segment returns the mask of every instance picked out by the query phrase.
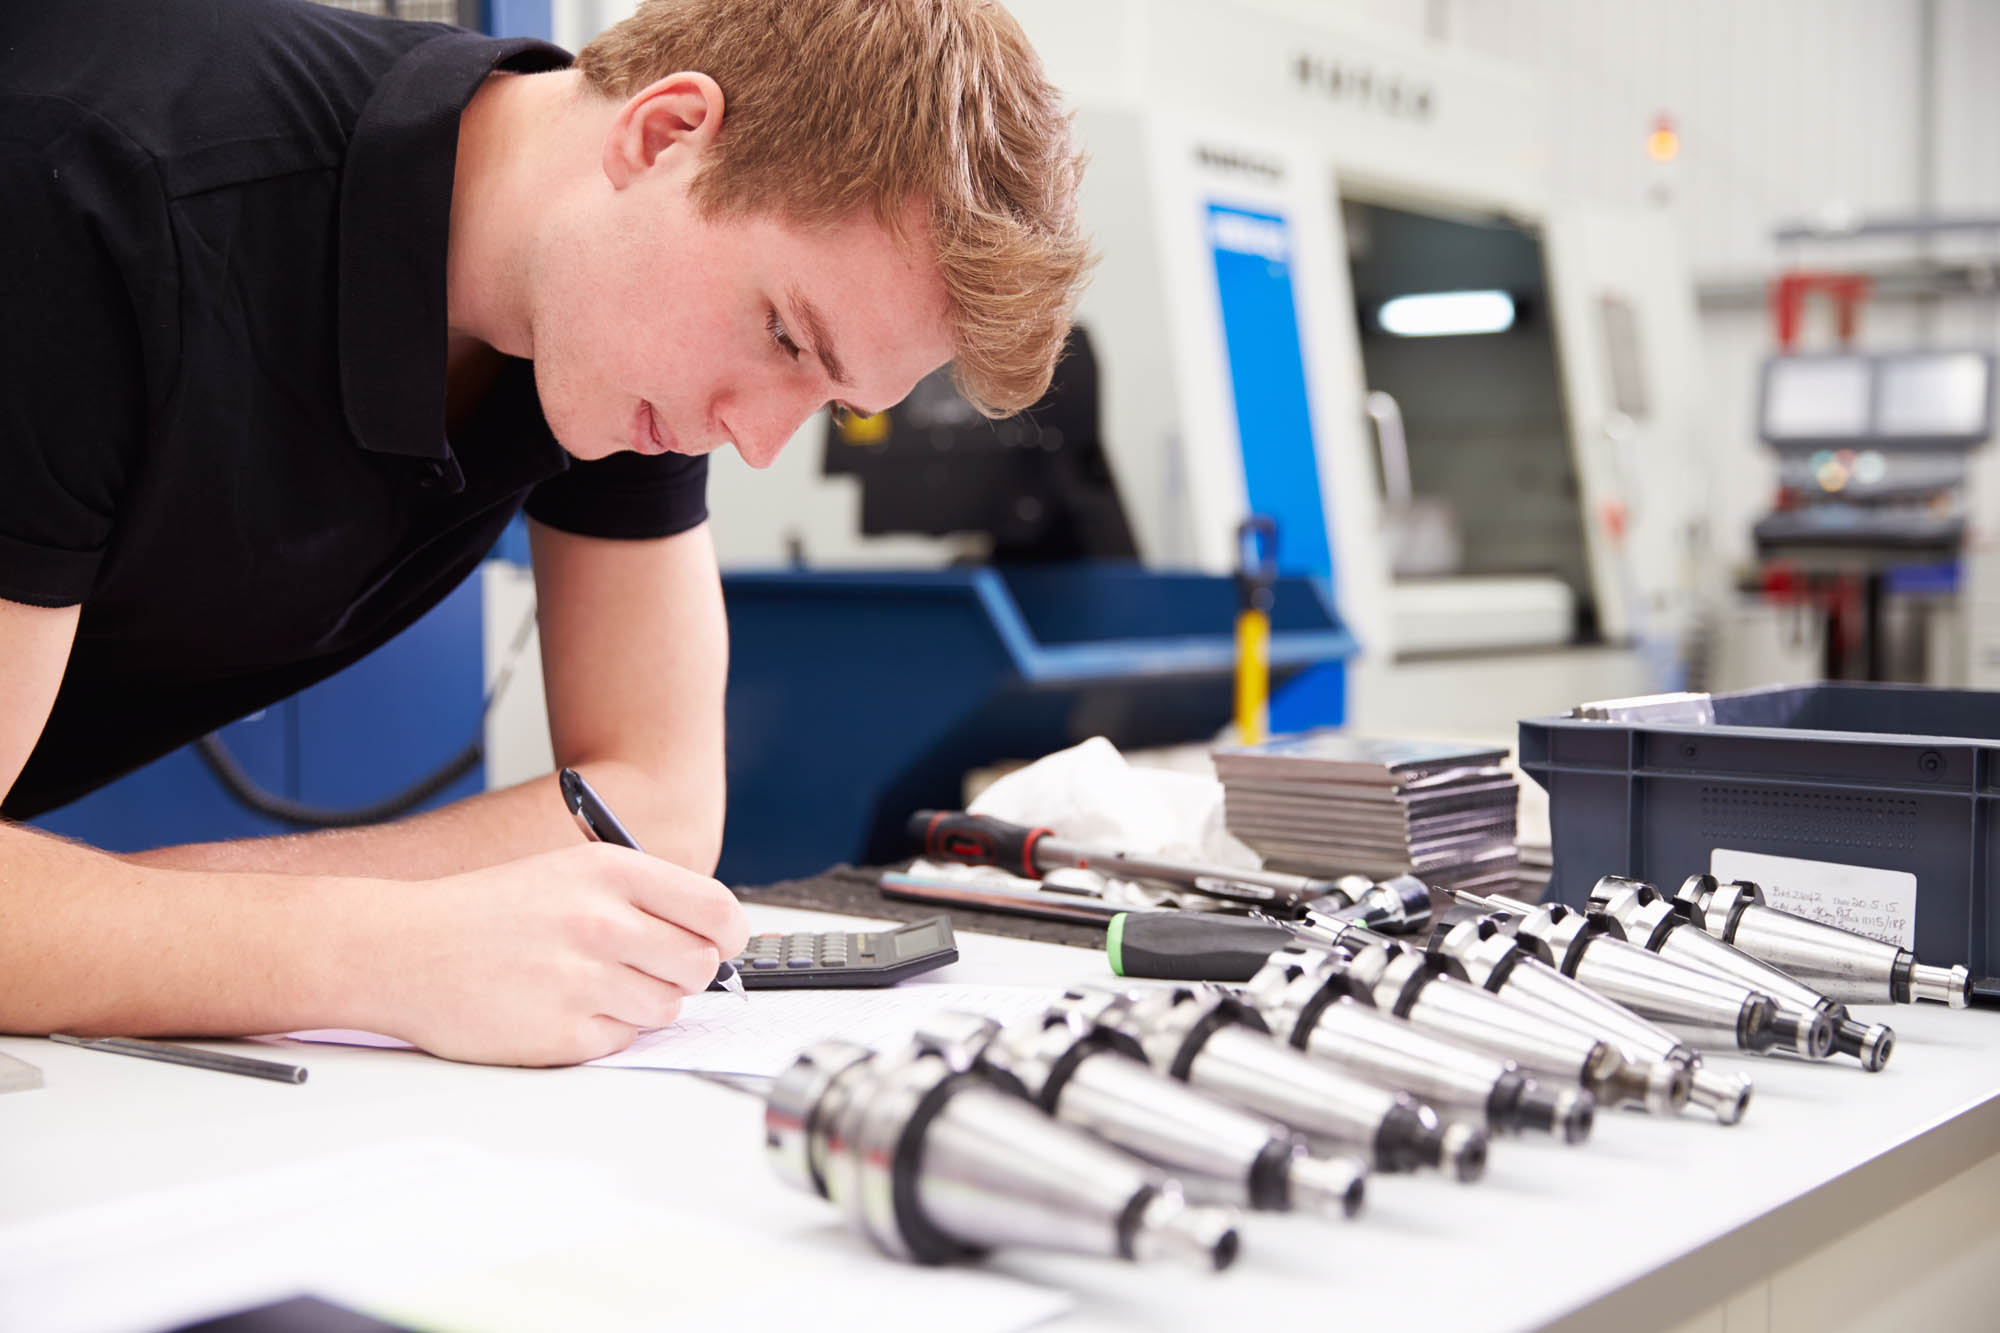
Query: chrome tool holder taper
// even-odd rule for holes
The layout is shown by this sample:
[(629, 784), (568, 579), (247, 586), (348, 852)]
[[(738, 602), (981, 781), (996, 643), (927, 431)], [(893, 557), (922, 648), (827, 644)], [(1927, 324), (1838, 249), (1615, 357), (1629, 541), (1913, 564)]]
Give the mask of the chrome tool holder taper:
[(1188, 1206), (1179, 1185), (1106, 1144), (1047, 1118), (997, 1075), (955, 1067), (954, 1059), (917, 1049), (880, 1056), (849, 1042), (823, 1041), (805, 1049), (771, 1087), (766, 1106), (767, 1148), (782, 1179), (833, 1201), (878, 1248), (893, 1256), (922, 1263), (946, 1263), (1007, 1245), (1138, 1260), (1173, 1258), (1212, 1269), (1227, 1268), (1236, 1258), (1239, 1241), (1232, 1209)]
[(1397, 1172), (1435, 1166), (1468, 1183), (1484, 1173), (1488, 1135), (1474, 1125), (1442, 1125), (1434, 1109), (1406, 1093), (1389, 1091), (1276, 1042), (1255, 1009), (1217, 988), (1184, 986), (1135, 992), (1108, 1003), (1087, 987), (1069, 991), (1058, 1007), (1088, 1022), (1111, 1024), (1138, 1040), (1150, 1066), (1204, 1093), (1284, 1123), (1318, 1141), (1364, 1149), (1376, 1171)]
[(1587, 1140), (1594, 1120), (1595, 1098), (1580, 1086), (1542, 1085), (1511, 1061), (1446, 1041), (1367, 1007), (1347, 994), (1345, 968), (1320, 950), (1295, 947), (1274, 952), (1262, 970), (1239, 991), (1266, 1019), (1275, 1035), (1307, 1053), (1387, 1088), (1407, 1091), (1438, 1108), (1441, 1114), (1475, 1117), (1493, 1131), (1517, 1134), (1530, 1129), (1558, 1136), (1571, 1145)]
[(1191, 1198), (1265, 1210), (1356, 1216), (1365, 1197), (1366, 1163), (1349, 1154), (1316, 1154), (1304, 1136), (1275, 1121), (1207, 1097), (1151, 1069), (1132, 1037), (1061, 1014), (1007, 1028), (987, 1017), (953, 1013), (934, 1017), (918, 1029), (916, 1042), (954, 1059), (966, 1059), (1016, 1080), (1034, 1102), (1053, 1117), (1172, 1173)]
[(1768, 905), (1760, 885), (1742, 880), (1722, 882), (1709, 875), (1688, 876), (1673, 897), (1708, 934), (1775, 967), (1832, 1000), (1845, 1004), (1909, 1003), (1922, 1000), (1962, 1009), (1967, 1005), (1971, 979), (1966, 967), (1924, 965), (1907, 949)]
[(1700, 1054), (1668, 1031), (1565, 976), (1503, 930), (1495, 916), (1481, 916), (1439, 926), (1427, 949), (1432, 962), (1451, 976), (1477, 986), (1517, 1006), (1617, 1045), (1628, 1068), (1643, 1074), (1646, 1092), (1642, 1102), (1626, 1103), (1656, 1114), (1680, 1113), (1691, 1101), (1732, 1124), (1739, 1120), (1749, 1098), (1749, 1082), (1736, 1075), (1714, 1073), (1699, 1090)]
[[(1661, 956), (1736, 981), (1772, 996), (1780, 1008), (1773, 1026), (1789, 1033), (1794, 1051), (1818, 1060), (1836, 1052), (1855, 1057), (1867, 1071), (1880, 1071), (1893, 1052), (1894, 1032), (1885, 1025), (1859, 1023), (1841, 1005), (1782, 971), (1747, 954), (1708, 934), (1694, 919), (1695, 909), (1662, 896), (1653, 885), (1610, 875), (1600, 879), (1591, 891), (1591, 906), (1619, 923), (1628, 939)], [(1825, 1044), (1821, 1046), (1820, 1028), (1825, 1028)]]
[(1539, 1078), (1560, 1079), (1587, 1088), (1600, 1106), (1643, 1104), (1648, 1094), (1646, 1071), (1627, 1068), (1620, 1051), (1611, 1043), (1437, 972), (1419, 951), (1378, 944), (1355, 953), (1345, 965), (1349, 993), (1374, 1008), (1448, 1040), (1508, 1059)]
[[(1772, 997), (1722, 977), (1668, 960), (1627, 941), (1616, 921), (1597, 913), (1578, 913), (1558, 903), (1520, 910), (1520, 903), (1498, 908), (1511, 916), (1511, 933), (1545, 962), (1594, 991), (1671, 1030), (1689, 1044), (1730, 1047), (1754, 1052), (1767, 1052), (1781, 1040), (1771, 1024), (1777, 1007)], [(1491, 906), (1504, 901), (1460, 893), (1459, 901), (1476, 906)]]
[(1337, 894), (1307, 905), (1306, 918), (1326, 917), (1392, 935), (1411, 934), (1427, 928), (1433, 915), (1430, 890), (1420, 879), (1410, 875), (1399, 875), (1369, 885), (1364, 891), (1348, 894), (1344, 886), (1341, 893), (1350, 899), (1342, 905)]

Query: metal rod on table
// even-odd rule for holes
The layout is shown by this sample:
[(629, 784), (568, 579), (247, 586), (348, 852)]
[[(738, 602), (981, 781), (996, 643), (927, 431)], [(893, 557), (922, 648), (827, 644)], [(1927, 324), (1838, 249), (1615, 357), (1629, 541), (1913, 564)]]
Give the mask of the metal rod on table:
[(308, 1070), (300, 1066), (138, 1039), (116, 1038), (89, 1039), (63, 1034), (51, 1034), (50, 1040), (63, 1044), (168, 1063), (300, 1085), (306, 1081)]

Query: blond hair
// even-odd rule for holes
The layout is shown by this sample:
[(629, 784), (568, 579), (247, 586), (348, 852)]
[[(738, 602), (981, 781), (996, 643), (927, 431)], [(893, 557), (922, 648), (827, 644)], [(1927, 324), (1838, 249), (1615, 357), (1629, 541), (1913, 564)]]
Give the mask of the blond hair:
[(956, 380), (961, 393), (991, 416), (1020, 411), (1044, 395), (1069, 327), (1076, 292), (1091, 261), (1075, 207), (1082, 160), (1070, 144), (1069, 115), (1016, 22), (993, 0), (645, 0), (636, 13), (587, 44), (576, 61), (588, 85), (621, 101), (668, 73), (689, 69), (710, 75), (722, 89), (726, 112), (712, 159), (691, 184), (692, 199), (710, 217), (762, 211), (805, 225), (833, 222), (865, 210), (907, 242), (903, 218), (910, 199), (927, 203), (928, 236), (950, 300)]

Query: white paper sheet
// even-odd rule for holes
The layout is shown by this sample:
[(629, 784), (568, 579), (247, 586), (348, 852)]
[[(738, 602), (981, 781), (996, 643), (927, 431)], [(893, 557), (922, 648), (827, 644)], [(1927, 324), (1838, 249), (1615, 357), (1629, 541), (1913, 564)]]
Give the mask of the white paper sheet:
[[(1058, 994), (1053, 988), (935, 984), (891, 988), (751, 991), (745, 999), (717, 991), (688, 997), (677, 1023), (642, 1035), (626, 1050), (589, 1063), (599, 1066), (774, 1076), (782, 1072), (805, 1045), (835, 1037), (878, 1048), (901, 1042), (928, 1015), (954, 1009), (978, 1013), (1006, 1022), (1028, 1017), (1046, 1007)], [(407, 1043), (377, 1034), (347, 1030), (311, 1030), (288, 1034), (298, 1040), (369, 1046), (406, 1047)]]
[[(1117, 847), (1130, 854), (1248, 869), (1260, 867), (1262, 858), (1226, 830), (1223, 787), (1211, 770), (1197, 772), (1131, 765), (1110, 741), (1100, 736), (1044, 757), (995, 781), (974, 799), (967, 810), (1028, 827), (1047, 826), (1069, 841)], [(1123, 906), (1214, 906), (1204, 895), (1173, 891), (1106, 876), (1093, 869), (1061, 868), (1048, 878)], [(919, 860), (911, 869), (925, 876), (968, 883), (1006, 883), (1014, 878), (998, 868)]]
[(949, 1010), (969, 1011), (1007, 1022), (1037, 1014), (1058, 996), (1056, 991), (1038, 987), (937, 985), (906, 988), (750, 992), (747, 1000), (710, 991), (686, 1000), (679, 1020), (670, 1027), (643, 1034), (624, 1051), (590, 1063), (603, 1066), (777, 1075), (787, 1068), (802, 1047), (824, 1038), (838, 1038), (878, 1049), (902, 1042), (926, 1016)]
[[(489, 1153), (459, 1143), (402, 1143), (101, 1205), (0, 1229), (0, 1333), (146, 1333), (307, 1292), (413, 1326), (519, 1333), (727, 1328), (742, 1324), (747, 1291), (758, 1308), (809, 1312), (815, 1333), (934, 1333), (942, 1309), (954, 1329), (1007, 1333), (1059, 1314), (1072, 1303), (1068, 1295), (975, 1269), (917, 1269), (876, 1255), (843, 1230), (766, 1237), (712, 1217), (671, 1211), (621, 1193), (588, 1168)], [(751, 1187), (783, 1189), (774, 1179)]]

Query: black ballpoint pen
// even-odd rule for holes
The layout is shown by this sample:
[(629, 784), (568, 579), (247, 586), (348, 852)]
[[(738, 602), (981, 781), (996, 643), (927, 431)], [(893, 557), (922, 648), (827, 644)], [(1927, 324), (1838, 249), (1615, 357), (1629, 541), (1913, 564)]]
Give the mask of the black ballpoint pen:
[[(585, 832), (592, 839), (639, 851), (643, 849), (583, 777), (575, 769), (565, 768), (559, 772), (559, 785), (566, 804)], [(731, 963), (724, 959), (708, 989), (722, 989), (747, 999), (743, 984)]]

